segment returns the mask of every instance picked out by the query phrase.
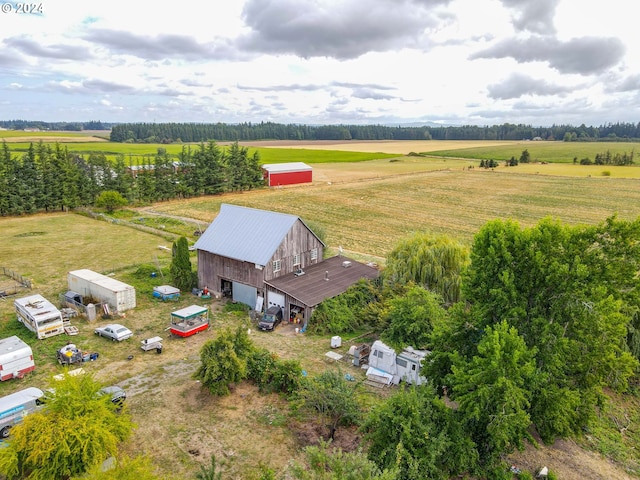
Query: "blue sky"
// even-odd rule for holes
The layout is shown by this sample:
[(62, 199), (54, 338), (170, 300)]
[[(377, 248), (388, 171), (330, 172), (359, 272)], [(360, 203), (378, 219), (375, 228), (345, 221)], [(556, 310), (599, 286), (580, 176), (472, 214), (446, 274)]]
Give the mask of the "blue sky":
[(540, 126), (562, 123), (596, 125), (612, 122), (637, 122), (640, 103), (640, 30), (627, 0), (430, 0), (194, 0), (181, 2), (42, 0), (38, 13), (17, 13), (18, 3), (4, 1), (0, 15), (0, 120), (19, 119), (52, 121), (163, 122), (263, 122), (320, 124), (425, 123), (492, 125), (507, 122)]

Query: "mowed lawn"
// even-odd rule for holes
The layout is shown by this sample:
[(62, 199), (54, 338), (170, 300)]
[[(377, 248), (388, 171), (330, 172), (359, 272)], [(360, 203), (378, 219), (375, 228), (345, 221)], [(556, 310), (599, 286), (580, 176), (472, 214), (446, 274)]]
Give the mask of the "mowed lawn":
[(8, 267), (18, 273), (33, 280), (38, 290), (57, 294), (65, 288), (67, 281), (67, 271), (86, 268), (103, 273), (109, 273), (133, 265), (169, 258), (169, 253), (158, 248), (159, 244), (170, 247), (170, 243), (157, 236), (126, 227), (115, 225), (74, 214), (41, 214), (30, 216), (7, 218), (0, 218), (0, 266)]

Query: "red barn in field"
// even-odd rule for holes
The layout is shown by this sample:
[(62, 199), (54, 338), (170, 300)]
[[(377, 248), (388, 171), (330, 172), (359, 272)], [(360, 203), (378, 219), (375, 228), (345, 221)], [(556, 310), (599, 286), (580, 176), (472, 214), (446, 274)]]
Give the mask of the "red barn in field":
[(264, 177), (267, 181), (267, 186), (278, 186), (312, 182), (312, 168), (307, 164), (300, 162), (293, 162), (291, 163), (269, 164), (263, 165)]

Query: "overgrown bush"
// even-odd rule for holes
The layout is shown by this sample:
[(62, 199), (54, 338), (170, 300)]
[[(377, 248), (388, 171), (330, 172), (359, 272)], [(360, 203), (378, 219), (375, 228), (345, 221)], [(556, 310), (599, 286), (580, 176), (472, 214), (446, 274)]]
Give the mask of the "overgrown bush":
[(276, 354), (264, 349), (256, 349), (247, 357), (247, 378), (253, 380), (256, 384), (261, 392), (269, 393), (276, 392), (291, 394), (299, 389), (302, 381), (302, 369), (298, 360), (280, 360)]
[(355, 332), (364, 326), (377, 324), (379, 317), (379, 290), (373, 282), (365, 280), (361, 280), (350, 287), (342, 294), (324, 301), (319, 304), (314, 311), (309, 322), (311, 332), (318, 334), (334, 334)]

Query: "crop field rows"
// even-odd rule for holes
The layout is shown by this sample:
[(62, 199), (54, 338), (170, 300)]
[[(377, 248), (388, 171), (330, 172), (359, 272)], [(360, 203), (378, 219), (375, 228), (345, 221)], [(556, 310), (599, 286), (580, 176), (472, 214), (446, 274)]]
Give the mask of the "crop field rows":
[(384, 258), (400, 239), (416, 231), (424, 231), (451, 236), (468, 244), (483, 223), (495, 218), (512, 218), (524, 225), (531, 225), (548, 215), (571, 224), (600, 222), (616, 213), (622, 218), (633, 219), (640, 215), (640, 192), (637, 181), (602, 177), (583, 178), (525, 175), (475, 169), (429, 172), (406, 176), (306, 186), (231, 194), (207, 199), (171, 202), (154, 207), (159, 212), (211, 221), (222, 202), (295, 214), (306, 220), (321, 225), (326, 232), (329, 245)]

